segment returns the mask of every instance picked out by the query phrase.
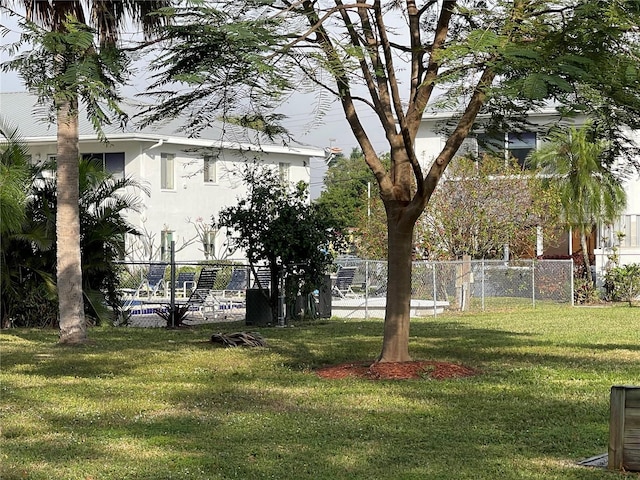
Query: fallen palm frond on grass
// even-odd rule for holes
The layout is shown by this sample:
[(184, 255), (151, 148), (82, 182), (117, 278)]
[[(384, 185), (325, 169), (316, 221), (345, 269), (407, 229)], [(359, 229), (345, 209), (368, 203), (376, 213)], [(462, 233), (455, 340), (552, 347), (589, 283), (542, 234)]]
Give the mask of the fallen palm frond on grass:
[(267, 345), (263, 337), (257, 333), (253, 332), (237, 332), (233, 333), (216, 333), (211, 336), (211, 342), (220, 344), (226, 347), (236, 347), (240, 346), (251, 347), (266, 347)]
[(56, 330), (14, 329), (0, 332), (2, 367), (0, 371), (0, 477), (4, 479), (126, 480), (307, 479), (346, 479), (610, 480), (624, 477), (604, 470), (576, 466), (579, 461), (608, 451), (609, 390), (613, 384), (637, 384), (640, 378), (640, 315), (629, 307), (588, 309), (543, 307), (494, 313), (444, 315), (412, 321), (410, 347), (414, 359), (466, 365), (480, 373), (471, 377), (434, 381), (427, 377), (414, 380), (373, 381), (354, 378), (339, 380), (321, 378), (315, 373), (319, 367), (376, 358), (381, 346), (382, 320), (334, 319), (287, 328), (255, 328), (268, 343), (268, 348), (218, 348), (210, 341), (211, 335), (240, 332), (244, 324), (228, 323), (180, 329), (145, 329), (97, 327), (90, 330), (91, 343), (77, 348), (58, 346)]

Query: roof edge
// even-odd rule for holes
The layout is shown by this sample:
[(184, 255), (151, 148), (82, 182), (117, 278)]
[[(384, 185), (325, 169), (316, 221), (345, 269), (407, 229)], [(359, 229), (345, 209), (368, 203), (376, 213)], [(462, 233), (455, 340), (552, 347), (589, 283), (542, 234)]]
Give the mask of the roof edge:
[[(195, 147), (245, 151), (251, 151), (269, 153), (277, 153), (297, 155), (312, 157), (325, 157), (325, 153), (323, 149), (302, 146), (278, 145), (263, 145), (229, 141), (179, 137), (156, 134), (123, 133), (119, 134), (112, 134), (107, 136), (107, 143), (115, 143), (127, 141), (131, 141), (155, 143), (162, 141), (167, 144)], [(25, 143), (34, 144), (48, 144), (56, 142), (56, 135), (48, 135), (50, 136), (27, 137), (22, 138)], [(80, 143), (99, 142), (97, 135), (82, 135), (78, 138)]]

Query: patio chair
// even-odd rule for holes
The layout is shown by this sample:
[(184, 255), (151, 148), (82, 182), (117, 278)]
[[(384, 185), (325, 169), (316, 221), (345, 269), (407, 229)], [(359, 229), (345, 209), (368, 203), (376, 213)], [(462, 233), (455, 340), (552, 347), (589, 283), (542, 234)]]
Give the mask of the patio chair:
[[(135, 308), (143, 303), (147, 302), (161, 292), (164, 293), (165, 287), (164, 275), (168, 264), (164, 263), (151, 263), (146, 276), (136, 288), (123, 288), (119, 290), (122, 297), (118, 313), (119, 321), (128, 317)], [(139, 311), (143, 311), (140, 307)]]
[(119, 290), (128, 300), (139, 300), (142, 296), (147, 297), (151, 297), (156, 295), (165, 284), (164, 280), (164, 276), (167, 265), (166, 263), (161, 263), (155, 264), (151, 263), (146, 276), (136, 288), (122, 288)]
[(270, 289), (271, 277), (270, 267), (259, 267), (256, 272), (256, 278), (254, 279), (253, 288), (261, 288), (266, 290)]
[(333, 295), (338, 297), (345, 298), (348, 296), (356, 296), (351, 287), (353, 282), (356, 270), (355, 266), (350, 267), (342, 267), (338, 270), (334, 285), (332, 289)]
[(147, 297), (151, 297), (157, 295), (165, 285), (164, 279), (165, 271), (167, 267), (167, 263), (154, 263), (150, 264), (147, 276), (138, 288), (138, 296), (145, 290)]
[(185, 303), (189, 308), (190, 311), (198, 311), (206, 321), (205, 313), (208, 309), (212, 311), (221, 304), (215, 296), (213, 292), (219, 269), (211, 267), (204, 267), (201, 271), (195, 286), (188, 299)]
[(175, 283), (175, 287), (176, 293), (181, 292), (182, 297), (187, 297), (189, 292), (192, 292), (195, 286), (195, 272), (179, 272), (176, 279)]
[(222, 292), (222, 297), (242, 297), (246, 290), (248, 282), (248, 273), (246, 267), (242, 267), (233, 269), (229, 282), (225, 288)]

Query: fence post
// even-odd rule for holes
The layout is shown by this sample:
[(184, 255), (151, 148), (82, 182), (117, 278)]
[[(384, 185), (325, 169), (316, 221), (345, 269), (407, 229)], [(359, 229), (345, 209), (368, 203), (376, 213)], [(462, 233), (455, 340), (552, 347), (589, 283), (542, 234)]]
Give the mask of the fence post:
[(484, 258), (482, 258), (481, 263), (481, 272), (482, 276), (481, 279), (481, 306), (483, 313), (485, 310), (485, 262)]
[(175, 283), (176, 275), (175, 252), (175, 242), (173, 239), (170, 244), (170, 324), (172, 328), (175, 328)]
[(532, 259), (532, 263), (531, 267), (532, 273), (532, 305), (534, 309), (536, 306), (536, 301), (535, 290), (536, 284), (535, 277), (536, 259)]
[(437, 288), (436, 279), (437, 281), (436, 272), (436, 266), (435, 262), (430, 262), (431, 264), (432, 269), (433, 289), (433, 311), (434, 317), (437, 317)]
[(575, 288), (574, 281), (574, 261), (572, 257), (570, 260), (570, 287), (571, 307), (575, 306), (574, 289)]
[(369, 260), (365, 260), (365, 319), (369, 319), (368, 303), (369, 295), (368, 296), (369, 290)]

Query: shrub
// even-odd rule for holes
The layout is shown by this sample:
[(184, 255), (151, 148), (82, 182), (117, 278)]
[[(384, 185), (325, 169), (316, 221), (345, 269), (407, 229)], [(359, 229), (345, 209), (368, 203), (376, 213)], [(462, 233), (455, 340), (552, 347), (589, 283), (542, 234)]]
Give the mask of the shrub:
[(574, 283), (574, 299), (575, 303), (580, 304), (591, 303), (596, 302), (599, 298), (598, 292), (592, 282), (591, 282), (584, 278), (575, 278)]
[(189, 312), (189, 304), (175, 304), (173, 310), (173, 325), (171, 317), (172, 313), (171, 305), (164, 305), (163, 307), (155, 309), (155, 313), (165, 320), (167, 328), (170, 328), (182, 326), (184, 320)]
[(640, 264), (630, 264), (625, 266), (615, 267), (606, 272), (604, 285), (605, 291), (605, 299), (612, 301), (627, 301), (630, 307), (634, 299), (640, 295)]

